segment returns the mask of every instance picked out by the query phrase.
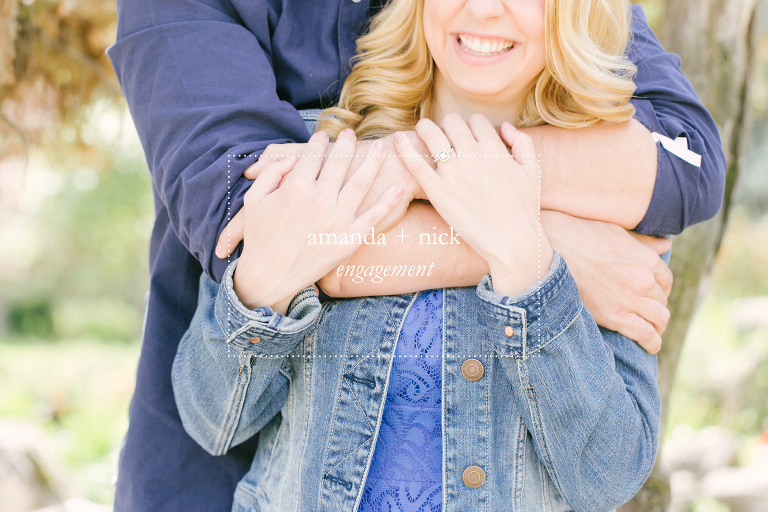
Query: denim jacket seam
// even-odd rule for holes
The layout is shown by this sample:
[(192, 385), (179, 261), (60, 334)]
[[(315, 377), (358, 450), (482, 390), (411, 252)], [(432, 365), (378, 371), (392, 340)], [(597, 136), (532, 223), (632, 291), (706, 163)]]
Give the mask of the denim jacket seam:
[[(322, 478), (324, 479), (333, 470), (326, 471), (328, 464), (328, 459), (330, 452), (331, 443), (335, 431), (336, 423), (336, 419), (338, 415), (340, 405), (337, 394), (334, 401), (333, 412), (330, 423), (331, 426), (325, 448), (325, 454), (322, 467)], [(365, 301), (360, 301), (350, 324), (354, 326)], [(349, 350), (349, 345), (351, 341), (353, 329), (350, 329), (345, 346), (344, 356), (346, 361)], [(323, 486), (322, 483), (318, 491), (318, 503), (322, 503)], [(342, 383), (343, 386), (344, 363), (342, 363), (341, 373)]]
[[(345, 379), (346, 382), (349, 386), (350, 391), (354, 398), (360, 409), (364, 411), (365, 409), (359, 399), (352, 383)], [(368, 414), (365, 414), (364, 417), (372, 436), (375, 431), (375, 428), (371, 424), (368, 418)]]
[(545, 460), (543, 461), (547, 472), (560, 493), (562, 494), (562, 486), (560, 482), (554, 466), (544, 431), (544, 425), (541, 416), (535, 389), (528, 385), (526, 376), (526, 395), (530, 413), (534, 424), (535, 435), (539, 440), (542, 450), (541, 450)]
[[(233, 416), (237, 417), (238, 421), (242, 412), (243, 403), (246, 395), (245, 391), (250, 383), (251, 371), (251, 365), (252, 359), (248, 355), (248, 364), (246, 365), (243, 360), (244, 355), (241, 355), (239, 373), (236, 385), (232, 395), (223, 428), (216, 444), (215, 452), (218, 454), (224, 454), (230, 444), (236, 429), (237, 421), (234, 421)], [(243, 368), (245, 368), (245, 380), (243, 380)]]
[[(265, 474), (270, 474), (270, 472), (276, 451), (279, 444), (280, 434), (284, 427), (285, 423), (284, 421), (281, 421), (280, 427), (278, 429), (275, 435), (275, 440), (270, 451), (270, 455), (265, 470)], [(262, 487), (261, 482), (257, 482), (258, 487)]]
[[(314, 388), (312, 379), (314, 370), (314, 349), (317, 336), (317, 331), (321, 323), (323, 316), (328, 311), (333, 308), (333, 304), (322, 308), (318, 320), (315, 324), (315, 328), (305, 337), (303, 347), (304, 358), (302, 364), (304, 375), (306, 400), (303, 406), (304, 418), (301, 441), (296, 470), (300, 475), (300, 469), (303, 465), (309, 443), (310, 423), (310, 407), (308, 404), (313, 404), (313, 392)], [(296, 512), (300, 512), (301, 498), (301, 484), (294, 486), (294, 495), (296, 506)], [(301, 478), (296, 477), (297, 482), (301, 482)], [(289, 388), (289, 392), (293, 391)]]
[(357, 453), (362, 447), (369, 443), (373, 442), (373, 434), (366, 439), (350, 452), (327, 472), (324, 476), (329, 475), (332, 471), (336, 469), (344, 462), (353, 455)]
[[(361, 501), (373, 457), (375, 446), (374, 439), (377, 439), (380, 431), (381, 424), (383, 420), (383, 411), (386, 401), (392, 370), (392, 365), (394, 360), (394, 356), (402, 329), (405, 323), (405, 319), (419, 295), (419, 291), (411, 295), (408, 305), (405, 309), (394, 337), (394, 344), (389, 359), (389, 363), (386, 374), (386, 379), (383, 388), (384, 390), (378, 408), (377, 422), (371, 438), (372, 446), (367, 458), (365, 469), (362, 476), (362, 483), (355, 500), (354, 509), (358, 509)], [(443, 301), (445, 301), (445, 295), (443, 295)], [(389, 311), (387, 307), (388, 315)]]
[[(487, 384), (486, 388), (485, 399), (486, 433), (488, 440), (492, 439), (491, 430), (492, 421), (490, 415), (491, 406), (490, 405), (490, 399), (491, 391), (493, 386)], [(485, 508), (486, 512), (490, 512), (489, 508), (491, 501), (490, 490), (491, 484), (485, 486), (486, 500), (486, 504)], [(490, 442), (485, 442), (485, 463), (489, 466), (491, 457), (490, 452)], [(493, 356), (492, 340), (488, 336), (487, 356), (490, 360)]]
[[(226, 340), (226, 344), (239, 352), (253, 355), (257, 357), (280, 358), (288, 356), (299, 342), (317, 327), (317, 318), (311, 323), (299, 329), (292, 331), (277, 331), (262, 324), (251, 322), (245, 324), (232, 333)], [(259, 337), (265, 338), (260, 345), (250, 345), (240, 338), (249, 331)]]
[[(339, 509), (339, 512), (344, 512), (344, 511), (335, 494), (336, 493), (331, 492), (330, 493), (334, 500), (336, 504)], [(322, 491), (322, 486), (321, 488), (321, 493)]]
[(525, 469), (526, 471), (525, 459), (527, 447), (527, 443), (525, 439), (525, 433), (527, 433), (527, 429), (521, 415), (518, 421), (518, 438), (516, 442), (521, 453), (517, 454), (517, 459), (520, 463), (516, 464), (517, 480), (515, 483), (515, 506), (521, 511), (525, 489)]
[[(343, 373), (342, 377), (349, 374), (353, 371), (376, 351), (388, 338), (384, 338), (376, 345), (366, 354), (362, 357), (352, 366), (348, 372)], [(386, 305), (386, 300), (385, 302), (380, 295), (378, 298), (384, 304), (384, 308), (387, 313), (390, 320), (394, 325), (396, 323), (389, 309)], [(417, 294), (420, 292), (414, 292)], [(386, 390), (385, 393), (386, 396)]]
[(248, 488), (242, 485), (238, 485), (235, 491), (239, 490), (241, 494), (246, 494), (249, 500), (250, 504), (252, 504), (257, 512), (261, 509), (258, 505), (258, 497)]
[[(581, 314), (584, 308), (583, 302), (577, 311), (568, 322), (558, 333), (551, 336), (546, 342), (541, 345), (530, 351), (525, 351), (526, 355), (525, 359), (527, 360), (527, 356), (534, 354), (537, 352), (541, 351), (552, 343), (558, 340), (573, 324), (578, 318)], [(526, 345), (530, 344), (526, 335)]]

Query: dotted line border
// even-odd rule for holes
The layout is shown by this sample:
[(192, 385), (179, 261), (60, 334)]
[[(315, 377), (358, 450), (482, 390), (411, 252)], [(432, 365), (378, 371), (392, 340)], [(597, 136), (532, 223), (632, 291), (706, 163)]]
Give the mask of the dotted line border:
[[(536, 300), (535, 304), (540, 318), (541, 296), (541, 281), (542, 277), (541, 260), (541, 158), (541, 154), (521, 155), (506, 154), (502, 155), (484, 154), (476, 155), (464, 155), (464, 157), (537, 157), (537, 267)], [(245, 158), (249, 157), (259, 159), (262, 155), (255, 156), (250, 154), (227, 154), (227, 247), (231, 246), (229, 222), (231, 218), (231, 158)], [(302, 355), (273, 356), (262, 354), (249, 354), (249, 356), (275, 359), (289, 357), (311, 357)], [(393, 354), (393, 357), (412, 357), (416, 358), (439, 357), (443, 354), (431, 356), (425, 354), (417, 355), (401, 355)], [(227, 343), (227, 357), (241, 357), (243, 353), (232, 354), (232, 346)], [(312, 355), (311, 358), (347, 357), (347, 355)], [(541, 326), (539, 321), (536, 336), (538, 341), (537, 346), (541, 346)], [(347, 157), (366, 157), (368, 154), (351, 154), (349, 155), (336, 155)], [(228, 305), (227, 318), (227, 325), (230, 325), (231, 315), (231, 306)], [(306, 156), (304, 154), (281, 155), (281, 158)], [(487, 353), (480, 356), (464, 355), (460, 357), (475, 358), (485, 357)], [(426, 155), (415, 155), (424, 158), (436, 158), (435, 155), (428, 154)], [(527, 357), (541, 357), (538, 350)], [(386, 154), (385, 157), (396, 156), (402, 158), (402, 154)], [(231, 262), (231, 252), (227, 257), (227, 267)], [(451, 156), (462, 158), (460, 154), (454, 152)], [(526, 360), (522, 357), (513, 357), (513, 359)], [(318, 154), (309, 156), (327, 156)], [(524, 348), (525, 339), (521, 340)], [(232, 333), (227, 333), (228, 338)]]

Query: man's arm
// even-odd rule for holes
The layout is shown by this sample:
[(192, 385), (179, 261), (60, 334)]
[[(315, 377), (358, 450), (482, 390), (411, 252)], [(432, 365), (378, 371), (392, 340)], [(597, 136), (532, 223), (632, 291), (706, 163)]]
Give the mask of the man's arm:
[[(715, 216), (721, 204), (725, 180), (725, 159), (714, 120), (699, 101), (691, 85), (680, 69), (680, 57), (665, 52), (648, 25), (641, 6), (632, 6), (632, 39), (629, 56), (638, 66), (636, 94), (632, 101), (636, 108), (636, 121), (617, 126), (605, 123), (578, 130), (563, 130), (549, 125), (524, 130), (534, 139), (538, 154), (542, 155), (542, 207), (586, 218), (611, 222), (647, 235), (678, 234), (688, 226)], [(650, 130), (674, 139), (685, 136), (690, 150), (702, 156), (701, 167), (697, 167), (655, 146), (650, 137)], [(233, 231), (232, 247), (239, 242), (237, 230)], [(297, 147), (291, 147), (290, 152), (297, 152)]]
[(637, 111), (636, 118), (650, 130), (661, 133), (673, 140), (684, 137), (690, 150), (702, 156), (701, 168), (693, 165), (659, 148), (658, 170), (652, 199), (646, 215), (636, 229), (638, 233), (655, 235), (680, 233), (689, 226), (714, 217), (722, 204), (725, 182), (726, 164), (717, 126), (712, 117), (699, 101), (692, 86), (680, 69), (680, 56), (666, 52), (648, 25), (642, 8), (636, 4), (633, 8), (633, 34), (629, 56), (638, 65), (637, 87), (633, 101)]
[(254, 0), (249, 8), (265, 13), (258, 25), (245, 28), (230, 0), (118, 0), (119, 25), (116, 44), (108, 50), (143, 145), (157, 196), (167, 210), (173, 230), (184, 245), (201, 263), (206, 273), (219, 280), (228, 262), (213, 256), (217, 237), (229, 219), (242, 205), (242, 197), (251, 183), (241, 175), (269, 143), (305, 142), (309, 135), (302, 119), (294, 107), (278, 98), (270, 51), (270, 27), (276, 23), (277, 15), (265, 0)]
[(591, 127), (574, 130), (569, 130), (547, 125), (519, 130), (531, 136), (540, 159), (541, 175), (541, 208), (566, 213), (573, 216), (614, 223), (626, 229), (634, 229), (641, 221), (648, 210), (657, 176), (657, 149), (649, 131), (637, 120), (618, 124), (603, 122)]

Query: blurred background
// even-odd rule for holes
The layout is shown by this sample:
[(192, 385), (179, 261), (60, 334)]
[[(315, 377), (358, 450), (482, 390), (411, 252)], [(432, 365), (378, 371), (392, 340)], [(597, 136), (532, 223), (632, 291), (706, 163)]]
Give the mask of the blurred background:
[[(147, 276), (148, 240), (153, 220), (151, 185), (143, 153), (105, 51), (116, 37), (114, 2), (98, 0), (0, 0), (0, 511), (109, 512), (121, 440), (127, 428), (127, 414), (138, 359)], [(689, 242), (703, 262), (697, 279), (676, 276), (675, 286), (686, 288), (690, 312), (682, 307), (683, 326), (673, 332), (667, 357), (669, 397), (663, 449), (656, 467), (671, 484), (671, 495), (655, 491), (634, 510), (768, 512), (768, 0), (641, 0), (650, 22), (668, 48), (672, 47), (694, 66), (689, 74), (701, 98), (717, 118), (729, 155), (732, 192), (720, 222), (701, 229), (714, 235)], [(707, 20), (738, 8), (737, 22), (727, 23), (734, 34), (719, 37), (703, 46), (694, 40), (706, 32)], [(725, 113), (714, 112), (728, 83), (711, 79), (713, 72), (731, 76), (741, 68), (743, 87)], [(696, 8), (701, 23), (676, 32), (664, 25), (681, 8)], [(725, 36), (743, 42), (744, 56), (720, 43)], [(686, 59), (686, 44), (697, 46), (700, 54)], [(727, 63), (740, 58), (744, 64), (731, 69)]]

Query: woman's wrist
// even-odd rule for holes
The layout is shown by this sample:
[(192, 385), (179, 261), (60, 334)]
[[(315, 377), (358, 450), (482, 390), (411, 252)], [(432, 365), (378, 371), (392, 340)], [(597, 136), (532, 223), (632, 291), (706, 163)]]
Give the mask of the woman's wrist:
[(266, 306), (284, 315), (283, 306), (286, 311), (289, 300), (296, 292), (287, 295), (280, 291), (280, 280), (273, 279), (276, 273), (267, 271), (256, 273), (252, 272), (251, 266), (245, 260), (245, 254), (237, 263), (233, 277), (233, 288), (238, 299), (245, 307), (251, 310)]
[(488, 260), (493, 286), (493, 291), (498, 294), (513, 297), (519, 296), (531, 288), (548, 272), (551, 267), (554, 255), (551, 246), (543, 235), (540, 240), (534, 246), (525, 248), (519, 247), (515, 250), (509, 251), (502, 257), (493, 257)]

